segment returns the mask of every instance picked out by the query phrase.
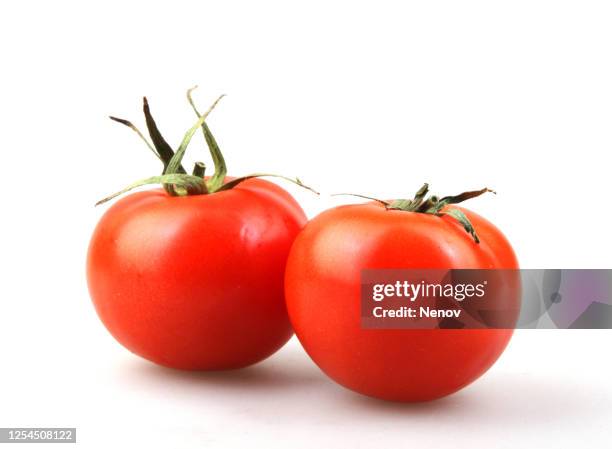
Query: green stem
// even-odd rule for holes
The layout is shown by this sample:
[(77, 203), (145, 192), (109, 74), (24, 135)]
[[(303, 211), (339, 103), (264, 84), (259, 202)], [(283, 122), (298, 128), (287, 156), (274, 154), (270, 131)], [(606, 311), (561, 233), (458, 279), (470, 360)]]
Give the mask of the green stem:
[(433, 195), (430, 197), (421, 204), (415, 211), (425, 213), (438, 204), (439, 200), (438, 196)]
[(194, 168), (192, 174), (197, 177), (204, 178), (205, 174), (206, 167), (204, 163), (202, 162), (197, 162), (194, 164)]

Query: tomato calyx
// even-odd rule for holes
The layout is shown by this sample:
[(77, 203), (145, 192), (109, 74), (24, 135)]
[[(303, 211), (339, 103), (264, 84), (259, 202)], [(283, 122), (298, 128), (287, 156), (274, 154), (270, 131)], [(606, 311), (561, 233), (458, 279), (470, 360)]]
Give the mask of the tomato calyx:
[(475, 242), (479, 244), (480, 240), (472, 224), (465, 214), (461, 210), (454, 208), (447, 208), (447, 206), (460, 203), (488, 192), (497, 193), (489, 188), (484, 188), (479, 190), (467, 191), (457, 195), (441, 197), (434, 195), (427, 196), (430, 187), (427, 182), (417, 191), (413, 199), (399, 199), (388, 201), (357, 194), (336, 194), (339, 195), (350, 195), (375, 201), (384, 205), (387, 210), (397, 210), (409, 212), (429, 214), (441, 217), (445, 215), (449, 216), (459, 222), (467, 233), (471, 235)]
[[(171, 196), (204, 195), (229, 190), (249, 179), (261, 177), (274, 177), (289, 181), (318, 195), (317, 191), (306, 185), (298, 178), (292, 178), (281, 175), (266, 173), (254, 173), (225, 182), (227, 171), (225, 160), (216, 140), (206, 122), (207, 117), (225, 95), (219, 96), (212, 104), (204, 114), (200, 114), (192, 98), (192, 92), (197, 86), (187, 90), (187, 99), (198, 118), (195, 124), (187, 131), (175, 152), (163, 137), (151, 113), (147, 98), (143, 97), (143, 110), (151, 143), (133, 123), (128, 120), (111, 116), (110, 119), (132, 129), (163, 164), (163, 170), (161, 175), (149, 177), (135, 182), (123, 189), (97, 202), (96, 206), (102, 204), (135, 188), (153, 184), (161, 184), (166, 192)], [(215, 168), (214, 174), (207, 179), (205, 177), (206, 167), (203, 162), (195, 162), (192, 174), (188, 174), (182, 165), (182, 161), (188, 146), (198, 129), (201, 128)]]

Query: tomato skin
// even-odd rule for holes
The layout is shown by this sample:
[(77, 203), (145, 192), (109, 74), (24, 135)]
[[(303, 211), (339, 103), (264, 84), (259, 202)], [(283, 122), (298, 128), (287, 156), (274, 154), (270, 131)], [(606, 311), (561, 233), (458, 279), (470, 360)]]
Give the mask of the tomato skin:
[(240, 368), (257, 362), (271, 355), (286, 343), (293, 333), (284, 303), (283, 276), (288, 252), (295, 237), (306, 222), (305, 214), (295, 200), (279, 186), (261, 179), (251, 179), (230, 190), (207, 195), (171, 197), (161, 189), (138, 192), (120, 199), (103, 215), (92, 236), (87, 258), (87, 277), (90, 294), (99, 317), (113, 336), (129, 350), (155, 363), (173, 368), (193, 370), (214, 370)]
[(477, 244), (453, 218), (386, 209), (377, 203), (341, 206), (322, 213), (307, 224), (294, 243), (287, 264), (285, 283), (288, 312), (296, 334), (308, 354), (325, 373), (338, 383), (357, 392), (377, 398), (396, 401), (424, 401), (439, 398), (459, 390), (483, 374), (503, 352), (512, 335), (511, 329), (365, 329), (361, 327), (360, 300), (360, 271), (366, 268), (518, 268), (518, 262), (510, 244), (497, 228), (485, 219), (463, 208), (480, 237), (481, 243)]

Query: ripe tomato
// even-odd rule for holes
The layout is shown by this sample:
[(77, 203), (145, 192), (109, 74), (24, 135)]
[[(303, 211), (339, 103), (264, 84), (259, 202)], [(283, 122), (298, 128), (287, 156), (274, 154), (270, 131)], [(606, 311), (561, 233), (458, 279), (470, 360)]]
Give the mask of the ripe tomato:
[[(284, 300), (283, 277), (287, 256), (294, 238), (306, 222), (305, 214), (295, 200), (282, 188), (258, 177), (273, 176), (284, 178), (309, 189), (298, 180), (275, 175), (253, 174), (237, 178), (228, 178), (224, 157), (205, 120), (222, 97), (218, 98), (204, 114), (200, 114), (193, 101), (190, 88), (186, 96), (199, 120), (186, 132), (176, 151), (165, 141), (151, 113), (147, 99), (143, 98), (143, 110), (151, 142), (128, 120), (109, 117), (135, 131), (163, 164), (162, 174), (138, 181), (97, 203), (103, 203), (136, 187), (152, 184), (162, 184), (164, 188), (132, 194), (120, 200), (105, 213), (94, 232), (87, 257), (87, 276), (90, 293), (98, 315), (114, 337), (131, 351), (156, 363), (174, 368), (197, 370), (213, 370), (239, 368), (258, 362), (278, 350), (292, 335)], [(202, 130), (215, 167), (214, 175), (206, 178), (204, 162), (196, 162), (192, 174), (187, 174), (182, 162), (189, 143), (197, 129)]]
[[(479, 244), (449, 215), (442, 216), (403, 210), (391, 210), (378, 203), (336, 207), (321, 214), (309, 222), (294, 243), (288, 259), (285, 280), (286, 299), (290, 318), (297, 336), (309, 355), (324, 372), (341, 385), (369, 396), (396, 401), (421, 401), (435, 399), (457, 391), (483, 374), (498, 358), (511, 338), (512, 329), (364, 329), (360, 324), (360, 271), (367, 268), (518, 268), (518, 262), (508, 241), (494, 225), (473, 212), (454, 206), (447, 206), (441, 211), (462, 210), (480, 238)], [(459, 202), (467, 197), (448, 197)], [(468, 192), (468, 198), (480, 192)]]
[(295, 237), (306, 222), (306, 217), (297, 202), (279, 186), (261, 179), (249, 179), (229, 190), (203, 195), (171, 196), (161, 189), (133, 193), (117, 201), (102, 217), (92, 237), (87, 258), (87, 276), (90, 293), (98, 315), (114, 337), (131, 351), (158, 364), (174, 368), (205, 370), (239, 368), (262, 360), (283, 346), (292, 334), (284, 302), (283, 277), (287, 255)]

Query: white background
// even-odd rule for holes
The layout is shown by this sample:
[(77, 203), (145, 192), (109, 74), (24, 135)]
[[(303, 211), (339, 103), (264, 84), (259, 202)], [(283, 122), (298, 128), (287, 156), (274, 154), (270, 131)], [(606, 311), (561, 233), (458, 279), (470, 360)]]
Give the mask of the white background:
[[(119, 439), (150, 447), (416, 447), (594, 447), (609, 444), (612, 434), (611, 331), (519, 331), (499, 363), (481, 380), (452, 397), (428, 404), (398, 405), (364, 398), (336, 386), (317, 370), (295, 340), (266, 362), (241, 372), (209, 374), (183, 373), (161, 369), (135, 357), (114, 342), (97, 319), (85, 288), (84, 261), (89, 236), (105, 207), (93, 208), (95, 201), (137, 179), (158, 173), (160, 165), (133, 133), (105, 118), (109, 113), (131, 119), (142, 127), (141, 96), (147, 94), (161, 130), (175, 145), (195, 120), (183, 96), (186, 88), (199, 83), (196, 98), (202, 110), (220, 93), (228, 94), (208, 121), (224, 150), (232, 175), (265, 170), (298, 176), (325, 192), (351, 191), (386, 198), (409, 196), (426, 180), (441, 195), (489, 186), (500, 193), (471, 201), (471, 207), (494, 221), (509, 236), (524, 268), (610, 268), (610, 162), (612, 111), (612, 5), (604, 1), (422, 2), (164, 2), (164, 6), (108, 1), (100, 2), (4, 2), (0, 8), (0, 140), (2, 160), (0, 334), (0, 426), (77, 426), (79, 446), (107, 448)], [(332, 205), (353, 200), (314, 196), (288, 186), (311, 216)], [(196, 136), (188, 160), (204, 159), (203, 141)]]

